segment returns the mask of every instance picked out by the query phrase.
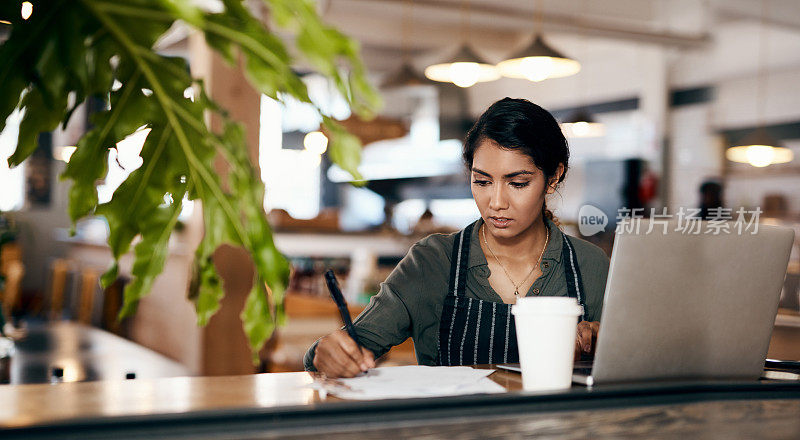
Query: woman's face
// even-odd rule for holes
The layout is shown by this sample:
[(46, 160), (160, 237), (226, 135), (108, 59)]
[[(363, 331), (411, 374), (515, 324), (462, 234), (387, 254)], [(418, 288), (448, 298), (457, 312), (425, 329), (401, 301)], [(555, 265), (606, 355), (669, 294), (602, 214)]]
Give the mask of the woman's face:
[[(500, 148), (498, 144), (491, 140), (484, 140), (475, 151), (471, 171), (471, 190), (475, 201), (489, 232), (497, 238), (510, 238), (515, 237), (528, 230), (540, 217), (546, 194), (552, 193), (555, 188), (546, 185), (544, 173), (535, 166), (531, 158), (519, 151)], [(556, 176), (550, 181), (554, 185), (564, 167), (560, 166)]]

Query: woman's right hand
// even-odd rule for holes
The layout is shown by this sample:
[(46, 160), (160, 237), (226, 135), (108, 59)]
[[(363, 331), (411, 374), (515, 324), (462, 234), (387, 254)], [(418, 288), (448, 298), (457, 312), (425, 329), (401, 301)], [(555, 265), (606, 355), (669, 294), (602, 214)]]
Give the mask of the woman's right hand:
[(322, 338), (317, 345), (314, 357), (313, 364), (317, 371), (323, 373), (328, 377), (335, 378), (342, 378), (353, 377), (362, 372), (375, 367), (374, 353), (365, 348), (360, 348), (352, 338), (343, 330), (339, 330)]

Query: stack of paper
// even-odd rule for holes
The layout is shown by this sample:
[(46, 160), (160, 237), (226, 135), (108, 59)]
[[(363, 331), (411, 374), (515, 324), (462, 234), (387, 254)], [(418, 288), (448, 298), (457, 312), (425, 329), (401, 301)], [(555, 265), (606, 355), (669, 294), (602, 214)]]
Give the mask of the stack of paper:
[(327, 392), (344, 399), (361, 400), (447, 396), (484, 393), (499, 393), (505, 391), (504, 387), (487, 378), (496, 370), (478, 369), (467, 367), (400, 366), (402, 367), (389, 367), (375, 368), (358, 377), (346, 379), (328, 380), (320, 382), (320, 386)]

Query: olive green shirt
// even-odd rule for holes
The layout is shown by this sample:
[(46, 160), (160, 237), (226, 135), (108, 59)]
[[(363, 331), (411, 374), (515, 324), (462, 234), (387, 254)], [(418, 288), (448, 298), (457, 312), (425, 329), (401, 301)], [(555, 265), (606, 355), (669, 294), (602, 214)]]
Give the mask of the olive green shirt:
[[(414, 244), (398, 265), (381, 285), (380, 290), (354, 322), (360, 344), (374, 352), (376, 357), (383, 355), (392, 347), (403, 342), (409, 337), (413, 338), (418, 363), (422, 365), (437, 365), (439, 327), (443, 304), (448, 291), (452, 251), (457, 233), (431, 235)], [(571, 242), (575, 250), (585, 293), (585, 310), (588, 321), (599, 321), (610, 260), (600, 248), (581, 239), (571, 237)], [(567, 288), (562, 250), (563, 235), (553, 221), (547, 220), (551, 238), (543, 255), (541, 266), (542, 274), (532, 285), (526, 295), (567, 296)], [(486, 301), (502, 303), (502, 299), (489, 284), (490, 271), (477, 233), (471, 234), (466, 285), (466, 296)], [(304, 367), (312, 372), (316, 342), (309, 349), (304, 358)], [(477, 219), (473, 231), (478, 231), (483, 219)]]

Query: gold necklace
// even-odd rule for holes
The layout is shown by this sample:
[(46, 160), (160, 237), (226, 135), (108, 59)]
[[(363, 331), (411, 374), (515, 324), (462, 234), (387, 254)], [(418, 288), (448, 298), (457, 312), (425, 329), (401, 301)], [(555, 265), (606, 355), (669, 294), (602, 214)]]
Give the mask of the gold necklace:
[(515, 297), (519, 297), (519, 293), (518, 289), (530, 276), (541, 262), (542, 257), (545, 250), (549, 241), (549, 229), (546, 225), (546, 240), (536, 264), (535, 264), (531, 270), (521, 282), (516, 284), (505, 267), (500, 261), (496, 255), (488, 244), (486, 237), (485, 230), (485, 223), (482, 227), (482, 233), (485, 245), (498, 264), (504, 271), (507, 277), (515, 288), (514, 293)]

